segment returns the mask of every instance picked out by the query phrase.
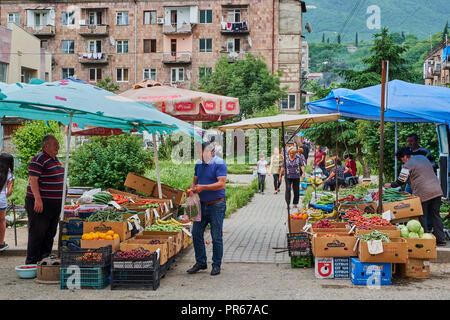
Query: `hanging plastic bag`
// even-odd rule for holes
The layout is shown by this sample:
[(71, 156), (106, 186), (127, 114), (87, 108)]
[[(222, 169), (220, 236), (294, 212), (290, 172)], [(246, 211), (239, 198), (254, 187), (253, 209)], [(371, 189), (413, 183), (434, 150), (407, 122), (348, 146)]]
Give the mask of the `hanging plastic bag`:
[(200, 199), (198, 195), (198, 194), (191, 192), (184, 206), (185, 206), (185, 212), (189, 217), (191, 219), (195, 216), (194, 221), (199, 222), (201, 221), (201, 206)]

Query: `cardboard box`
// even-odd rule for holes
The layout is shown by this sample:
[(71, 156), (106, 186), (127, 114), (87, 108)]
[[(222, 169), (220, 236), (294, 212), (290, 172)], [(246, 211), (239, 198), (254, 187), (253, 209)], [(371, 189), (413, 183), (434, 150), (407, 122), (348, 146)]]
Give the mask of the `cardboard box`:
[(408, 259), (408, 252), (407, 245), (406, 241), (402, 238), (391, 238), (391, 242), (383, 242), (383, 253), (374, 255), (371, 255), (368, 250), (368, 246), (367, 242), (359, 241), (358, 250), (358, 257), (361, 262), (387, 263), (406, 263)]
[(408, 262), (405, 264), (397, 264), (398, 269), (398, 273), (404, 278), (428, 279), (430, 278), (430, 264), (428, 260), (418, 259), (408, 259)]
[(137, 199), (141, 199), (142, 198), (138, 195), (131, 193), (124, 192), (119, 190), (111, 189), (109, 189), (105, 190), (112, 194), (116, 194), (121, 195), (132, 198), (133, 200)]
[(403, 238), (406, 240), (408, 249), (408, 258), (421, 259), (437, 259), (436, 239), (433, 234), (433, 239), (417, 239)]
[(149, 244), (149, 239), (137, 239), (133, 238), (121, 243), (120, 246), (120, 250), (125, 251), (129, 251), (137, 249), (142, 248), (151, 252), (155, 252), (158, 249), (160, 249), (160, 263), (161, 265), (166, 263), (169, 257), (169, 246), (168, 242), (164, 242), (160, 244)]
[(340, 234), (336, 237), (324, 237), (325, 233), (315, 234), (312, 238), (312, 252), (315, 257), (357, 257), (357, 252), (355, 247), (357, 238), (354, 236), (349, 235), (344, 233)]
[(81, 248), (86, 249), (94, 249), (104, 247), (110, 245), (112, 245), (112, 252), (117, 251), (120, 247), (120, 242), (119, 238), (117, 238), (113, 240), (81, 240)]
[(351, 275), (351, 270), (350, 257), (334, 257), (333, 260), (333, 278), (336, 279), (350, 279)]
[(315, 257), (315, 274), (316, 278), (321, 279), (327, 279), (332, 278), (334, 277), (333, 268), (333, 258), (329, 258)]
[[(186, 195), (184, 190), (176, 189), (170, 186), (163, 184), (161, 184), (161, 189), (163, 198), (170, 199), (171, 199), (173, 203), (177, 205), (181, 205), (184, 204)], [(152, 196), (158, 198), (159, 198), (158, 190), (157, 186), (156, 186), (153, 191)]]
[(133, 173), (129, 173), (124, 184), (125, 186), (143, 193), (148, 195), (152, 195), (156, 186), (157, 189), (157, 182), (139, 175)]
[(306, 224), (307, 219), (290, 219), (290, 228), (289, 232), (292, 233), (296, 233), (303, 232), (303, 228)]
[(401, 237), (401, 233), (399, 228), (395, 226), (374, 226), (370, 228), (372, 229), (367, 230), (363, 229), (356, 229), (356, 233), (358, 236), (370, 233), (374, 230), (379, 230), (377, 231), (383, 232), (387, 234), (389, 238), (399, 238)]
[(154, 215), (152, 211), (150, 210), (146, 210), (145, 212), (141, 213), (135, 213), (137, 214), (129, 213), (123, 213), (122, 215), (124, 219), (127, 219), (135, 215), (137, 215), (140, 221), (140, 225), (144, 228), (153, 224), (154, 220)]
[(388, 203), (383, 203), (383, 212), (390, 210), (395, 218), (391, 220), (395, 223), (395, 220), (406, 218), (415, 217), (423, 215), (422, 205), (419, 197), (412, 196), (407, 199), (401, 201)]
[(124, 222), (84, 222), (83, 227), (83, 233), (96, 232), (106, 232), (112, 230), (119, 235), (120, 241), (125, 241), (131, 237), (131, 230), (129, 230), (128, 224), (125, 220)]
[(175, 255), (178, 251), (177, 243), (174, 241), (173, 236), (169, 235), (162, 235), (156, 236), (158, 235), (142, 235), (140, 236), (138, 235), (131, 239), (138, 240), (148, 241), (153, 240), (159, 240), (168, 244), (168, 258), (170, 258)]
[(169, 236), (173, 237), (173, 242), (175, 249), (175, 254), (181, 251), (181, 250), (183, 246), (183, 236), (182, 231), (178, 232), (173, 232), (153, 231), (143, 231), (134, 237), (137, 239), (145, 239), (147, 235), (148, 236)]
[(324, 233), (322, 232), (331, 233), (347, 233), (351, 230), (348, 228), (313, 228), (315, 227), (311, 228), (311, 232), (314, 233)]
[(356, 258), (351, 258), (351, 280), (353, 284), (358, 285), (374, 286), (381, 285), (391, 285), (392, 271), (392, 263), (364, 263)]

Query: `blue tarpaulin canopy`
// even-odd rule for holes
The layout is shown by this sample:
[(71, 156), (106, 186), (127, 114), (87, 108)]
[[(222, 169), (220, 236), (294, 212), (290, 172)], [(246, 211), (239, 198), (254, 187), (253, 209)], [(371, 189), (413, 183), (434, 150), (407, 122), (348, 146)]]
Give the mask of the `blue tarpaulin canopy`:
[[(387, 85), (387, 110), (384, 116), (385, 122), (431, 122), (444, 123), (450, 126), (450, 88), (413, 84), (398, 80), (392, 80)], [(311, 102), (305, 104), (309, 113), (316, 114), (333, 113), (337, 112), (337, 101), (339, 98), (339, 112), (343, 117), (347, 117), (367, 120), (380, 121), (381, 84), (357, 90), (353, 90), (342, 88), (333, 90), (326, 98)]]

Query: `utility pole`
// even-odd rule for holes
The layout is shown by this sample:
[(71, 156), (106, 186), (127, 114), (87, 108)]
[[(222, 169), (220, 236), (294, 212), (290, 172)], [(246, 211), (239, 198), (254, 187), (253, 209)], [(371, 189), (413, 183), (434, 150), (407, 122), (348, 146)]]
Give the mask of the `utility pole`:
[(381, 95), (380, 112), (380, 145), (379, 168), (379, 190), (378, 192), (379, 196), (378, 212), (380, 215), (383, 211), (383, 202), (382, 198), (383, 194), (383, 172), (384, 150), (384, 119), (385, 105), (386, 83), (386, 77), (388, 65), (389, 61), (383, 60), (382, 63)]

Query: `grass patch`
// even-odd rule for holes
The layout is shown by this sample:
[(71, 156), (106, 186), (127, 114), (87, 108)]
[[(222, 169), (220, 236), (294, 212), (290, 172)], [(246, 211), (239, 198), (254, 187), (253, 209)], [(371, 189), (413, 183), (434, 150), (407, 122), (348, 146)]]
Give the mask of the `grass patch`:
[(8, 202), (10, 202), (13, 200), (16, 205), (23, 206), (25, 205), (26, 189), (27, 189), (28, 181), (27, 179), (19, 178), (21, 177), (16, 177), (14, 183), (13, 191), (12, 195), (8, 198)]
[(258, 180), (255, 178), (249, 186), (226, 186), (226, 195), (227, 199), (226, 203), (227, 207), (226, 212), (226, 218), (239, 209), (243, 207), (249, 203), (253, 197), (253, 196), (258, 190)]
[(248, 164), (227, 164), (227, 173), (230, 174), (252, 174), (253, 172), (253, 167), (255, 167)]

